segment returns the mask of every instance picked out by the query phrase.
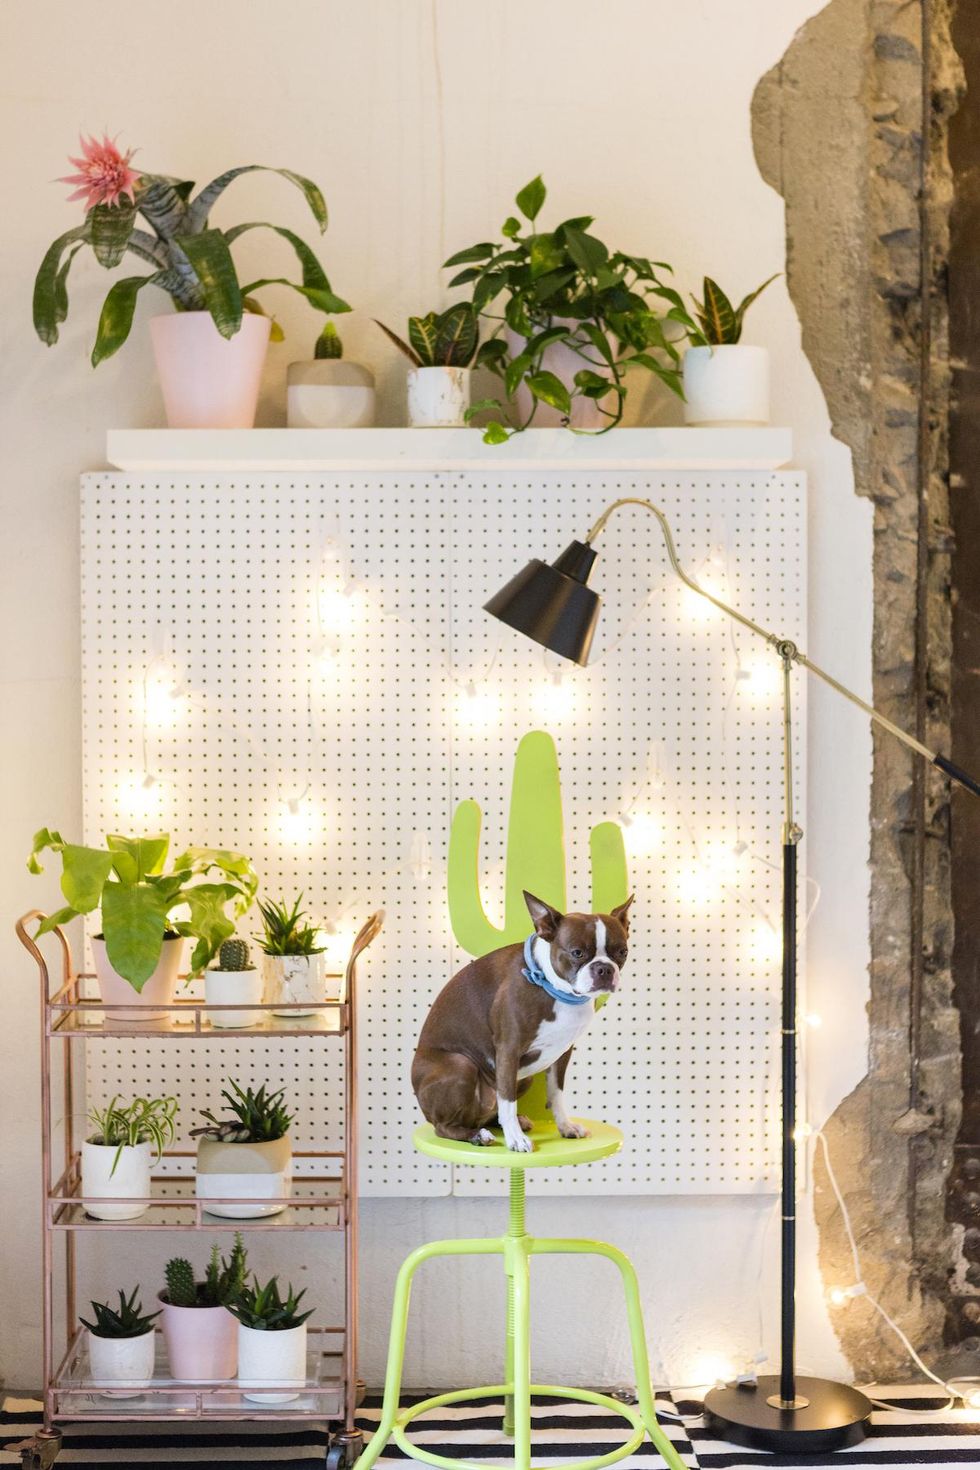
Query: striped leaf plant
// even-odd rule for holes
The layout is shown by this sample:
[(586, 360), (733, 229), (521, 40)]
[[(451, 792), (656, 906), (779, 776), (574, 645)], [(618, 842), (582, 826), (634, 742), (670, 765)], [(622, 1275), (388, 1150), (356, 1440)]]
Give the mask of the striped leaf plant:
[[(300, 190), (322, 234), (327, 227), (327, 207), (318, 185), (294, 171), (249, 164), (226, 171), (196, 192), (194, 182), (136, 170), (130, 166), (131, 151), (121, 154), (111, 139), (82, 139), (82, 157), (71, 160), (79, 171), (62, 180), (79, 186), (69, 198), (85, 200), (85, 220), (56, 239), (44, 256), (34, 284), (33, 319), (38, 336), (49, 346), (55, 343), (68, 312), (67, 275), (78, 252), (88, 246), (103, 269), (115, 269), (131, 254), (152, 268), (148, 274), (128, 275), (114, 281), (103, 304), (91, 358), (94, 367), (117, 351), (129, 336), (139, 292), (149, 285), (167, 292), (178, 312), (208, 311), (221, 335), (229, 339), (239, 331), (245, 311), (266, 314), (255, 293), (271, 285), (286, 286), (302, 295), (316, 310), (330, 315), (348, 311), (350, 306), (335, 293), (313, 249), (291, 229), (261, 221), (249, 221), (224, 229), (211, 224), (211, 211), (228, 186), (242, 175), (258, 171), (275, 172)], [(273, 273), (242, 283), (230, 249), (243, 234), (258, 229), (271, 230), (291, 245), (300, 269), (300, 282)], [(273, 338), (283, 335), (274, 322)]]
[(777, 277), (778, 273), (770, 277), (735, 305), (717, 283), (709, 277), (704, 278), (701, 300), (692, 296), (693, 315), (688, 309), (680, 293), (660, 282), (654, 287), (656, 293), (671, 304), (666, 319), (679, 323), (691, 345), (696, 347), (734, 345), (740, 341), (746, 312), (759, 296)]

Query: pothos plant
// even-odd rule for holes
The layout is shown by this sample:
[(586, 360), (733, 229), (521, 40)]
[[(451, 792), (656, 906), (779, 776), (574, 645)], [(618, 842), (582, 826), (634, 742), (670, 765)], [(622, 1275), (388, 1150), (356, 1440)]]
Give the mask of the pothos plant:
[(659, 282), (655, 289), (658, 295), (670, 303), (667, 319), (681, 324), (688, 340), (692, 346), (734, 345), (740, 342), (746, 310), (777, 277), (777, 272), (747, 295), (736, 306), (713, 279), (704, 276), (701, 300), (692, 296), (693, 314), (689, 311), (681, 295), (674, 289)]
[[(57, 831), (43, 828), (36, 833), (27, 868), (33, 873), (43, 872), (38, 855), (47, 849), (60, 854), (62, 864), (61, 890), (68, 904), (40, 922), (38, 936), (79, 916), (100, 910), (102, 930), (111, 967), (139, 992), (155, 970), (165, 937), (180, 935), (196, 939), (191, 961), (191, 975), (200, 975), (217, 953), (223, 940), (235, 932), (235, 920), (250, 907), (259, 882), (248, 857), (228, 850), (191, 847), (175, 859), (169, 871), (165, 869), (171, 839), (166, 834), (135, 838), (108, 834), (105, 849), (67, 843)], [(218, 881), (206, 881), (213, 871), (221, 875)]]
[[(168, 293), (177, 311), (209, 311), (219, 332), (228, 339), (240, 330), (244, 311), (265, 314), (254, 293), (270, 285), (284, 285), (298, 292), (318, 310), (330, 314), (349, 311), (349, 305), (335, 294), (313, 250), (291, 229), (255, 220), (224, 229), (211, 225), (210, 213), (228, 185), (243, 174), (259, 171), (275, 172), (300, 189), (322, 234), (328, 222), (323, 194), (314, 182), (288, 169), (269, 169), (255, 163), (227, 170), (195, 194), (194, 182), (131, 168), (132, 149), (122, 154), (112, 139), (81, 138), (82, 157), (70, 159), (78, 171), (60, 181), (78, 185), (70, 199), (84, 201), (85, 220), (56, 239), (45, 254), (34, 284), (33, 321), (41, 341), (53, 346), (68, 312), (67, 278), (72, 262), (84, 245), (91, 248), (99, 265), (112, 270), (130, 253), (154, 268), (147, 274), (127, 276), (115, 281), (104, 301), (91, 357), (93, 366), (115, 353), (129, 336), (139, 291), (153, 285)], [(270, 229), (287, 241), (295, 253), (302, 273), (299, 283), (280, 276), (264, 276), (241, 284), (230, 247), (244, 234), (256, 229)], [(140, 216), (150, 229), (137, 225)], [(276, 339), (282, 335), (273, 323)]]
[[(498, 443), (532, 423), (539, 403), (550, 404), (568, 419), (575, 397), (594, 399), (606, 421), (598, 432), (604, 432), (621, 422), (626, 396), (626, 373), (631, 367), (656, 376), (675, 394), (682, 396), (678, 349), (665, 332), (663, 320), (647, 300), (660, 286), (659, 272), (671, 270), (665, 263), (611, 249), (591, 232), (592, 216), (570, 218), (548, 232), (535, 225), (547, 195), (544, 182), (537, 176), (517, 194), (516, 203), (521, 218), (509, 215), (502, 227), (503, 242), (485, 241), (456, 253), (444, 264), (463, 267), (448, 284), (470, 287), (473, 311), (495, 325), (476, 354), (476, 365), (486, 367), (501, 379), (508, 402), (488, 397), (471, 406), (469, 417), (488, 410), (494, 414), (484, 433), (485, 442)], [(545, 350), (561, 342), (582, 358), (571, 387), (543, 366)], [(508, 407), (522, 383), (531, 393), (531, 408), (523, 422), (507, 427)], [(508, 327), (524, 344), (512, 354), (503, 334)]]

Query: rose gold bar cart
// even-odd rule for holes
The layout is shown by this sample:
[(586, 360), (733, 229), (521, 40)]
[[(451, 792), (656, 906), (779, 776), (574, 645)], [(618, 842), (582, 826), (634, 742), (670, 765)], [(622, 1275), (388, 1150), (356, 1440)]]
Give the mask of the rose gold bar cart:
[[(216, 1007), (191, 999), (176, 1001), (166, 1022), (113, 1022), (113, 1008), (89, 997), (89, 976), (74, 972), (68, 943), (60, 927), (52, 931), (60, 951), (60, 984), (52, 991), (47, 962), (31, 932), (43, 915), (35, 910), (16, 921), (16, 935), (38, 964), (40, 979), (43, 1208), (43, 1332), (44, 1424), (36, 1445), (49, 1465), (61, 1439), (60, 1423), (86, 1421), (314, 1421), (333, 1426), (327, 1457), (328, 1470), (340, 1470), (357, 1459), (362, 1438), (354, 1423), (357, 1400), (358, 1258), (356, 970), (358, 958), (381, 930), (384, 912), (374, 913), (356, 936), (341, 984), (339, 998), (315, 1004), (276, 1005), (277, 1013), (295, 1009), (301, 1016), (272, 1015), (272, 1005), (248, 1006), (262, 1018), (248, 1029), (212, 1028), (210, 1013), (239, 1007)], [(284, 1405), (245, 1400), (234, 1383), (195, 1384), (168, 1379), (159, 1333), (157, 1337), (158, 1371), (150, 1386), (134, 1398), (111, 1398), (94, 1386), (88, 1375), (85, 1329), (78, 1325), (76, 1297), (76, 1236), (84, 1230), (228, 1231), (228, 1220), (208, 1215), (205, 1202), (195, 1198), (193, 1176), (154, 1175), (146, 1214), (135, 1220), (101, 1221), (88, 1216), (81, 1190), (80, 1142), (75, 1131), (76, 1047), (87, 1038), (127, 1040), (142, 1036), (205, 1044), (209, 1038), (262, 1037), (317, 1036), (345, 1047), (344, 1149), (295, 1151), (296, 1160), (316, 1161), (315, 1171), (295, 1177), (289, 1207), (279, 1215), (233, 1222), (246, 1234), (254, 1230), (342, 1232), (344, 1236), (345, 1322), (311, 1330), (307, 1378), (298, 1400)], [(56, 1240), (64, 1241), (64, 1346), (56, 1344)], [(54, 1093), (57, 1079), (61, 1129), (56, 1128)], [(175, 1149), (164, 1158), (190, 1158), (190, 1154)], [(263, 1393), (250, 1383), (249, 1395)]]

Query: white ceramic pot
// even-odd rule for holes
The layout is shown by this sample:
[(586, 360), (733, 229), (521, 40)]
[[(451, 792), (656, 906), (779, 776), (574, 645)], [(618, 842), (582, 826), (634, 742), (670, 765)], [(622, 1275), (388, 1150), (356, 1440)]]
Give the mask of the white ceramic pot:
[[(322, 1003), (326, 997), (325, 981), (326, 955), (324, 951), (308, 955), (263, 955), (263, 970), (267, 1003), (278, 1004)], [(274, 1014), (290, 1018), (296, 1018), (308, 1015), (313, 1012), (300, 1010), (275, 1010)]]
[(684, 416), (686, 424), (704, 426), (727, 426), (764, 425), (769, 423), (769, 354), (766, 348), (739, 344), (692, 347), (685, 353), (683, 365), (683, 383), (685, 398)]
[(307, 1325), (304, 1321), (298, 1327), (271, 1332), (238, 1325), (238, 1383), (244, 1398), (252, 1402), (272, 1405), (290, 1402), (301, 1396), (296, 1392), (261, 1394), (246, 1392), (249, 1387), (276, 1386), (301, 1388), (306, 1384), (307, 1364)]
[(409, 424), (413, 427), (465, 427), (465, 415), (470, 403), (471, 372), (469, 368), (437, 366), (413, 368), (409, 370), (407, 379)]
[[(563, 342), (557, 342), (546, 348), (541, 357), (541, 370), (551, 372), (563, 383), (571, 394), (574, 390), (574, 376), (585, 368), (605, 376), (602, 368), (585, 358)], [(608, 421), (600, 410), (599, 403), (609, 412), (614, 402), (609, 396), (599, 401), (581, 396), (572, 398), (572, 410), (569, 423), (574, 429), (595, 430), (604, 426)], [(560, 410), (539, 402), (533, 421), (532, 427), (556, 427), (564, 424), (564, 416)], [(531, 410), (533, 399), (529, 389), (522, 383), (515, 392), (514, 399), (521, 422), (526, 420)], [(527, 340), (508, 328), (505, 334), (510, 355), (515, 358), (525, 347)], [(554, 318), (551, 325), (573, 328), (576, 324), (572, 319)], [(590, 357), (596, 357), (595, 353), (590, 350)]]
[(105, 1023), (110, 1026), (118, 1022), (135, 1022), (168, 1021), (172, 1013), (156, 1008), (174, 1003), (175, 990), (186, 948), (186, 941), (181, 935), (164, 939), (157, 967), (139, 992), (124, 978), (115, 971), (109, 961), (104, 938), (96, 937), (91, 940), (94, 963), (102, 1002), (107, 1005), (117, 1005), (126, 1007), (106, 1014)]
[(375, 417), (375, 384), (373, 375), (362, 365), (340, 359), (317, 359), (289, 364), (287, 372), (287, 425), (291, 428), (351, 428), (372, 427)]
[[(237, 971), (209, 969), (205, 972), (205, 1001), (208, 1006), (235, 1005), (239, 1003), (257, 1005), (262, 1003), (264, 985), (261, 971), (255, 966), (245, 970)], [(261, 1013), (244, 1009), (211, 1012), (208, 1018), (212, 1027), (242, 1029), (256, 1024), (261, 1018)]]
[(237, 1321), (225, 1307), (177, 1307), (166, 1301), (163, 1293), (158, 1297), (162, 1310), (162, 1329), (166, 1345), (171, 1377), (180, 1381), (209, 1382), (224, 1382), (234, 1378), (237, 1371)]
[(239, 331), (229, 338), (222, 337), (207, 311), (192, 311), (156, 316), (149, 320), (151, 339), (169, 428), (253, 428), (271, 325), (269, 317), (245, 311)]
[(96, 1387), (110, 1389), (104, 1396), (108, 1398), (130, 1398), (138, 1396), (150, 1383), (154, 1375), (155, 1357), (155, 1334), (152, 1328), (138, 1336), (117, 1338), (99, 1336), (88, 1330), (89, 1363), (91, 1380)]
[[(89, 1215), (98, 1220), (125, 1220), (138, 1218), (146, 1212), (147, 1205), (95, 1204), (90, 1201), (104, 1199), (147, 1200), (151, 1192), (151, 1165), (154, 1149), (149, 1141), (130, 1146), (117, 1147), (84, 1141), (81, 1147), (81, 1194), (88, 1202), (85, 1209)], [(114, 1172), (112, 1166), (118, 1152), (119, 1157)]]
[[(230, 1219), (261, 1218), (277, 1214), (285, 1209), (291, 1192), (292, 1166), (291, 1144), (288, 1136), (267, 1142), (248, 1142), (238, 1143), (201, 1137), (198, 1141), (195, 1186), (196, 1197), (205, 1201), (229, 1200), (233, 1203), (209, 1203), (206, 1208), (209, 1214)], [(253, 1201), (270, 1200), (269, 1204), (258, 1202), (235, 1204), (238, 1199)]]

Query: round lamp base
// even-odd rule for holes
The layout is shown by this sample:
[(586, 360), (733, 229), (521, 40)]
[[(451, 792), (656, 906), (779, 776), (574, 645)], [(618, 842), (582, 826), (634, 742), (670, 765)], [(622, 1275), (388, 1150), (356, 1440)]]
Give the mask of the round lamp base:
[(847, 1385), (808, 1376), (796, 1377), (797, 1407), (790, 1409), (779, 1408), (779, 1378), (775, 1375), (760, 1376), (756, 1385), (728, 1385), (711, 1390), (704, 1399), (704, 1420), (706, 1428), (717, 1438), (748, 1447), (786, 1453), (805, 1453), (830, 1451), (855, 1445), (865, 1438), (872, 1413), (872, 1404), (862, 1393)]

